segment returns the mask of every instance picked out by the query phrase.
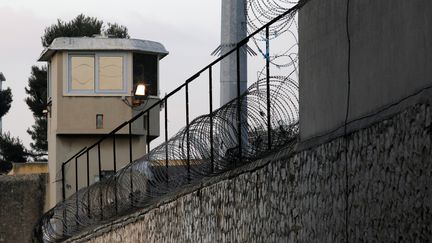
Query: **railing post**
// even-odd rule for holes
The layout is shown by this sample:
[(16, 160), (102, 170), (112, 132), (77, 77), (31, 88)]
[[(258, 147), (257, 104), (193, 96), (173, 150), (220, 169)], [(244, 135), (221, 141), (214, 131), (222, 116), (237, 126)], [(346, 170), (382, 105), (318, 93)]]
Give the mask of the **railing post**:
[(78, 197), (78, 165), (78, 157), (79, 156), (75, 157), (75, 196), (76, 210), (75, 214), (76, 220), (76, 225), (78, 226), (78, 218), (79, 213), (78, 212), (79, 208)]
[(210, 128), (210, 155), (211, 169), (211, 173), (214, 173), (214, 147), (213, 128), (213, 96), (212, 77), (212, 66), (210, 66), (209, 69), (209, 108)]
[(79, 156), (75, 157), (75, 192), (79, 191), (78, 190), (78, 157)]
[(165, 101), (164, 113), (165, 119), (164, 123), (165, 129), (165, 157), (166, 175), (166, 180), (167, 186), (169, 183), (169, 170), (168, 172), (169, 166), (168, 147), (168, 101), (167, 103), (168, 99), (169, 98), (165, 97)]
[[(132, 164), (133, 160), (132, 142), (132, 122), (129, 122), (129, 159), (129, 163)], [(131, 205), (133, 208), (134, 204), (134, 200), (133, 183), (133, 169), (131, 164), (130, 167), (130, 195)]]
[(64, 202), (65, 200), (66, 195), (65, 190), (65, 165), (63, 162), (61, 167), (62, 177), (62, 198)]
[(268, 146), (268, 150), (271, 150), (272, 145), (271, 142), (271, 108), (270, 89), (270, 52), (269, 41), (270, 43), (269, 36), (269, 26), (267, 26), (266, 29), (266, 76), (267, 96), (267, 136), (268, 140), (267, 142)]
[(116, 156), (116, 137), (114, 132), (113, 134), (113, 157), (114, 175), (114, 184), (115, 182), (114, 189), (115, 204), (115, 208), (116, 214), (118, 211), (117, 192), (117, 180), (115, 176), (116, 171), (117, 173)]
[(150, 110), (148, 110), (147, 113), (147, 118), (146, 116), (147, 124), (147, 136), (146, 138), (147, 142), (146, 140), (147, 146), (147, 153), (150, 153)]
[[(237, 114), (238, 142), (239, 162), (243, 161), (242, 160), (242, 126), (241, 111), (242, 101), (241, 103), (241, 98), (240, 71), (240, 46), (241, 45), (237, 44), (236, 55), (236, 61), (237, 81)], [(236, 160), (234, 160), (234, 161), (234, 166), (238, 165)]]
[[(100, 147), (100, 143), (98, 143), (97, 146), (98, 162), (98, 169), (99, 181), (101, 181), (102, 180), (101, 175), (101, 169), (102, 171), (101, 164), (101, 156)], [(101, 219), (103, 219), (103, 207), (102, 209), (103, 203), (103, 197), (102, 192), (100, 189), (99, 198), (100, 208), (101, 212), (100, 213)]]
[(190, 143), (189, 138), (190, 140), (189, 133), (189, 87), (187, 82), (185, 87), (186, 99), (186, 142), (187, 152), (186, 150), (187, 156), (187, 176), (189, 182), (191, 180), (190, 173)]
[(89, 150), (87, 150), (86, 155), (86, 161), (87, 177), (87, 187), (91, 186), (90, 185), (90, 175), (89, 160)]
[(133, 153), (132, 138), (132, 122), (129, 122), (129, 129), (128, 133), (129, 141), (129, 163), (132, 163), (133, 161)]
[[(87, 180), (87, 189), (90, 185), (90, 176), (89, 159), (89, 151), (87, 148), (86, 154), (86, 158)], [(87, 194), (87, 208), (89, 219), (90, 217), (91, 211), (90, 207), (91, 209), (90, 200), (90, 196), (88, 192)]]
[(102, 172), (101, 163), (101, 156), (100, 147), (100, 143), (97, 144), (98, 161), (98, 169), (99, 181), (101, 181), (101, 170)]
[(113, 139), (112, 137), (113, 145), (113, 167), (115, 174), (117, 170), (116, 171), (117, 167), (116, 162), (116, 137), (114, 132), (113, 135)]

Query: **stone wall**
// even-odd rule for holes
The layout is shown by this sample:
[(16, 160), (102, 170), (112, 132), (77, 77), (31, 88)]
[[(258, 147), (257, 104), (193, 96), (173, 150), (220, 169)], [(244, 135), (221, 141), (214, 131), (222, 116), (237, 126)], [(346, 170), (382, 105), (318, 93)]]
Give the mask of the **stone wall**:
[(33, 228), (43, 212), (45, 197), (45, 191), (46, 175), (42, 174), (37, 175), (0, 176), (0, 242), (13, 243), (30, 242)]
[(88, 241), (94, 243), (119, 242), (345, 242), (348, 236), (348, 242), (430, 242), (432, 238), (432, 213), (431, 108), (427, 103), (410, 107), (397, 115), (369, 127), (317, 146), (293, 153), (288, 148), (268, 158), (213, 179), (171, 198), (167, 198), (152, 208), (143, 210), (72, 238), (68, 242), (81, 242)]

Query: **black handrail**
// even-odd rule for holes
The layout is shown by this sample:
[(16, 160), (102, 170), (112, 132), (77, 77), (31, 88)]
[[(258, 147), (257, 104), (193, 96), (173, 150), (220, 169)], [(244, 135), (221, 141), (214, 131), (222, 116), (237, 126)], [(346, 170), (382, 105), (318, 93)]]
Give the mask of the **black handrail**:
[[(98, 145), (98, 151), (100, 151), (100, 144), (109, 137), (113, 137), (113, 144), (114, 150), (113, 154), (114, 162), (114, 170), (116, 171), (115, 137), (116, 132), (128, 125), (130, 127), (132, 123), (147, 113), (147, 143), (148, 149), (150, 144), (149, 132), (150, 122), (149, 116), (152, 109), (163, 104), (167, 104), (168, 99), (182, 89), (186, 87), (186, 111), (187, 115), (186, 126), (189, 126), (189, 119), (188, 114), (189, 110), (188, 105), (188, 84), (192, 82), (208, 69), (211, 74), (212, 67), (226, 57), (235, 52), (237, 56), (237, 98), (239, 101), (241, 96), (240, 89), (240, 76), (239, 67), (240, 69), (239, 58), (240, 48), (247, 44), (252, 37), (264, 30), (265, 29), (267, 40), (269, 36), (269, 26), (291, 13), (295, 12), (301, 8), (308, 0), (303, 0), (293, 7), (269, 22), (265, 25), (259, 28), (243, 39), (232, 49), (218, 57), (212, 62), (200, 70), (189, 78), (182, 84), (146, 109), (141, 111), (129, 120), (124, 122), (90, 146), (82, 149), (65, 163), (69, 162), (76, 157), (81, 157), (81, 152), (86, 153)], [(242, 159), (242, 131), (241, 124), (242, 120), (241, 113), (241, 105), (237, 106), (238, 118), (238, 138), (239, 144), (238, 148), (239, 152), (240, 160)], [(268, 120), (268, 148), (271, 149), (271, 135), (270, 112), (267, 112)], [(270, 73), (269, 66), (269, 58), (267, 55), (266, 60), (266, 74), (267, 84), (269, 84)], [(267, 85), (267, 110), (270, 111), (270, 94), (269, 85)], [(130, 156), (130, 163), (132, 160), (132, 147), (131, 138), (129, 138)], [(189, 151), (189, 141), (187, 144), (188, 164), (190, 164)], [(62, 180), (64, 185), (64, 166), (62, 166)], [(63, 201), (65, 198), (65, 190), (63, 184)], [(213, 159), (213, 142), (212, 145), (212, 161)], [(268, 54), (268, 41), (266, 46)], [(210, 103), (210, 109), (212, 109), (212, 103)], [(210, 76), (210, 82), (212, 82), (211, 75)], [(190, 166), (188, 166), (188, 171), (190, 170)], [(129, 133), (132, 131), (129, 128)], [(213, 139), (213, 134), (210, 138)], [(100, 169), (99, 171), (99, 178), (100, 176)]]
[[(243, 163), (252, 161), (286, 144), (295, 141), (295, 136), (298, 126), (294, 119), (288, 119), (286, 124), (280, 125), (281, 110), (270, 112), (277, 108), (286, 108), (277, 101), (290, 98), (296, 93), (289, 89), (285, 95), (280, 95), (280, 86), (286, 85), (298, 91), (298, 85), (270, 74), (270, 42), (269, 29), (272, 24), (290, 14), (290, 18), (309, 0), (301, 0), (298, 4), (255, 31), (242, 40), (233, 48), (219, 57), (190, 77), (182, 84), (159, 100), (149, 106), (118, 126), (107, 134), (103, 134), (95, 143), (82, 149), (68, 160), (62, 163), (62, 170), (63, 202), (49, 212), (60, 211), (63, 216), (61, 233), (49, 226), (57, 222), (51, 222), (50, 213), (44, 215), (45, 222), (43, 227), (47, 230), (52, 230), (47, 237), (55, 240), (67, 238), (86, 226), (126, 212), (136, 207), (142, 207), (152, 203), (153, 199), (182, 186), (196, 182), (203, 176), (215, 175), (226, 171)], [(265, 77), (258, 80), (256, 89), (251, 88), (245, 93), (241, 92), (240, 55), (249, 39), (265, 30), (266, 45), (265, 62)], [(217, 110), (213, 111), (213, 67), (230, 54), (237, 56), (237, 93), (237, 97)], [(208, 70), (209, 113), (191, 121), (189, 102), (190, 96), (189, 91), (191, 82), (195, 80)], [(179, 132), (181, 139), (168, 139), (168, 100), (185, 87), (185, 100), (186, 128)], [(102, 142), (112, 139), (112, 156), (115, 175), (100, 183), (90, 186), (90, 150), (97, 148), (97, 164), (100, 181), (102, 179), (101, 148)], [(164, 114), (165, 118), (165, 146), (160, 146), (150, 152), (150, 114), (153, 109), (159, 109), (163, 104), (165, 108)], [(132, 123), (143, 116), (146, 124), (146, 140), (149, 156), (137, 161), (133, 161), (133, 156)], [(128, 125), (128, 134), (129, 153), (126, 157), (129, 162), (126, 167), (117, 171), (116, 133)], [(75, 187), (76, 193), (66, 200), (65, 187), (65, 166), (75, 159)], [(86, 154), (87, 180), (87, 189), (79, 190), (78, 177), (78, 159)], [(196, 135), (206, 133), (204, 137), (204, 152), (196, 156), (197, 150)], [(261, 106), (266, 112), (248, 107), (249, 102), (248, 97), (259, 98)], [(259, 127), (251, 132), (247, 130), (250, 125), (248, 118), (256, 118), (262, 122)], [(298, 112), (297, 106), (293, 110), (285, 109), (289, 115)], [(197, 129), (197, 125), (208, 124), (207, 130)], [(266, 92), (260, 91), (259, 87), (267, 88)], [(230, 145), (223, 144), (225, 140), (230, 141)], [(150, 175), (146, 174), (146, 169), (151, 170)], [(203, 161), (197, 163), (197, 157)], [(170, 158), (172, 152), (177, 154)], [(223, 117), (226, 113), (231, 117)]]
[[(212, 67), (226, 57), (236, 52), (237, 60), (237, 98), (239, 103), (241, 95), (240, 84), (240, 67), (239, 58), (240, 48), (246, 45), (251, 38), (265, 29), (267, 41), (269, 39), (269, 26), (283, 18), (289, 14), (297, 11), (309, 0), (302, 0), (295, 6), (272, 20), (265, 25), (259, 28), (240, 41), (236, 46), (227, 52), (221, 55), (209, 64), (190, 77), (182, 84), (167, 94), (161, 99), (154, 103), (144, 110), (140, 112), (127, 121), (124, 122), (107, 134), (103, 135), (100, 139), (90, 146), (82, 149), (62, 164), (62, 172), (63, 200), (65, 200), (65, 165), (74, 159), (76, 160), (83, 155), (87, 153), (87, 162), (88, 160), (88, 152), (97, 146), (98, 152), (98, 165), (99, 179), (101, 175), (101, 169), (100, 146), (102, 142), (111, 137), (113, 141), (113, 151), (114, 171), (116, 171), (116, 163), (115, 134), (124, 127), (129, 126), (129, 162), (132, 163), (132, 139), (131, 135), (132, 129), (132, 123), (147, 113), (147, 145), (149, 150), (150, 140), (150, 111), (155, 108), (164, 104), (167, 109), (168, 100), (172, 96), (184, 88), (186, 89), (186, 127), (189, 127), (189, 99), (188, 84), (195, 80), (203, 73), (208, 70), (209, 72), (209, 106), (211, 115), (213, 107), (212, 100)], [(267, 113), (268, 127), (267, 129), (268, 149), (271, 149), (271, 140), (270, 107), (270, 85), (269, 87), (270, 71), (269, 67), (270, 63), (269, 56), (266, 56), (266, 67), (267, 93)], [(240, 162), (242, 158), (242, 124), (241, 105), (237, 105), (238, 139), (238, 150)], [(190, 170), (189, 140), (187, 137), (188, 171)], [(211, 142), (211, 161), (214, 162), (213, 147), (213, 142)], [(165, 132), (167, 133), (168, 130), (166, 122), (167, 118), (167, 110), (165, 112)], [(269, 44), (266, 42), (266, 55), (269, 53)], [(211, 131), (213, 130), (213, 122), (212, 117), (210, 114)], [(166, 165), (168, 168), (168, 154), (166, 154)], [(212, 132), (209, 139), (213, 140)], [(169, 140), (165, 134), (165, 141)], [(89, 184), (89, 178), (87, 178), (87, 184)], [(89, 172), (87, 172), (87, 177), (89, 177)]]

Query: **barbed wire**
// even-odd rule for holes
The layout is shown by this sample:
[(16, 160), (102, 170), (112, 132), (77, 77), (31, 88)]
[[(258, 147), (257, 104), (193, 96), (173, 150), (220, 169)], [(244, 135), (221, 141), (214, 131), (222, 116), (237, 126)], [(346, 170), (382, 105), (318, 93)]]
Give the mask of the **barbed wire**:
[[(260, 79), (247, 90), (240, 100), (234, 100), (209, 115), (203, 115), (193, 120), (188, 127), (182, 129), (166, 143), (161, 144), (144, 156), (118, 171), (115, 175), (81, 190), (56, 206), (43, 216), (40, 226), (44, 241), (55, 242), (70, 237), (80, 230), (104, 221), (127, 213), (136, 208), (142, 208), (148, 206), (163, 195), (175, 192), (188, 186), (192, 185), (206, 177), (217, 175), (233, 168), (260, 158), (269, 153), (267, 141), (267, 86), (266, 79)], [(271, 126), (272, 150), (279, 149), (295, 142), (298, 131), (298, 83), (292, 79), (281, 76), (270, 76)], [(241, 116), (245, 118), (242, 128), (246, 133), (242, 149), (242, 161), (239, 161), (238, 146), (237, 108), (239, 104), (248, 109), (243, 110)], [(213, 160), (211, 160), (210, 118), (214, 123), (213, 132), (214, 136), (213, 145)], [(190, 160), (187, 160), (187, 140), (189, 136)], [(166, 156), (168, 150), (168, 161)]]
[[(79, 232), (132, 212), (137, 209), (147, 207), (155, 203), (163, 196), (173, 194), (188, 187), (195, 185), (205, 178), (215, 176), (263, 157), (276, 150), (289, 146), (293, 146), (297, 139), (299, 115), (297, 37), (294, 42), (280, 54), (268, 55), (270, 63), (281, 70), (282, 75), (275, 74), (270, 76), (267, 85), (266, 67), (259, 70), (257, 79), (240, 98), (233, 100), (210, 114), (199, 116), (164, 143), (156, 147), (147, 154), (124, 167), (111, 176), (77, 192), (43, 215), (34, 231), (34, 241), (45, 242), (58, 242), (73, 236)], [(258, 0), (250, 0), (251, 8), (260, 9), (257, 13), (266, 18), (275, 17), (287, 10), (279, 10), (275, 15), (261, 10), (261, 6), (267, 6), (271, 8), (280, 7), (282, 3), (293, 5), (292, 1), (277, 1), (267, 0), (260, 4)], [(284, 24), (277, 22), (277, 28), (273, 28), (274, 36), (278, 36), (283, 32), (296, 35), (295, 13), (290, 13), (283, 20)], [(269, 91), (270, 110), (267, 109), (267, 91)], [(253, 40), (257, 43), (264, 40), (260, 37)], [(239, 137), (239, 117), (242, 136)], [(271, 149), (269, 149), (268, 134), (270, 134)], [(213, 130), (213, 140), (209, 137)], [(267, 122), (270, 114), (270, 123)], [(241, 111), (239, 116), (239, 106)]]
[[(286, 0), (248, 0), (247, 5), (247, 18), (248, 32), (251, 33), (253, 32), (293, 7), (297, 4), (298, 1)], [(290, 30), (290, 25), (296, 24), (295, 20), (291, 15), (286, 15), (279, 21), (269, 27), (270, 39), (273, 39), (286, 32)]]

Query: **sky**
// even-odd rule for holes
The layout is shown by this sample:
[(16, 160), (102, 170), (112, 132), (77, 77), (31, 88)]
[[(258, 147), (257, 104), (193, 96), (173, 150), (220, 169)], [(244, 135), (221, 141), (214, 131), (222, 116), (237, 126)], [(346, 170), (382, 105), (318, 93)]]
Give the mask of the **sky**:
[[(171, 53), (160, 62), (160, 91), (162, 95), (169, 92), (177, 87), (193, 74), (214, 59), (210, 54), (220, 43), (220, 30), (221, 0), (124, 0), (115, 2), (103, 0), (76, 0), (72, 1), (50, 0), (0, 0), (0, 70), (6, 77), (3, 88), (11, 87), (13, 95), (13, 102), (10, 111), (3, 118), (3, 132), (10, 131), (12, 136), (19, 137), (27, 148), (32, 140), (26, 131), (34, 122), (31, 112), (24, 101), (26, 95), (24, 90), (27, 85), (32, 65), (44, 65), (36, 61), (42, 51), (41, 38), (46, 27), (56, 23), (57, 19), (68, 21), (82, 13), (88, 16), (97, 17), (105, 22), (115, 22), (128, 27), (129, 35), (134, 38), (158, 41)], [(175, 132), (184, 123), (174, 118), (169, 120), (171, 133)], [(201, 105), (195, 105), (191, 112), (197, 116), (206, 108)], [(199, 104), (200, 97), (196, 96), (192, 101)]]

